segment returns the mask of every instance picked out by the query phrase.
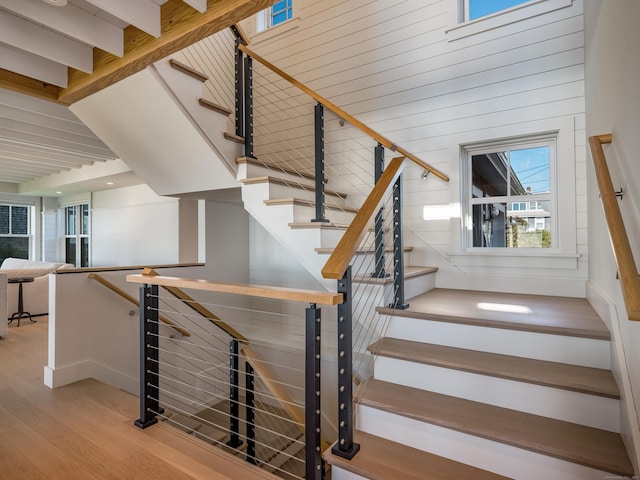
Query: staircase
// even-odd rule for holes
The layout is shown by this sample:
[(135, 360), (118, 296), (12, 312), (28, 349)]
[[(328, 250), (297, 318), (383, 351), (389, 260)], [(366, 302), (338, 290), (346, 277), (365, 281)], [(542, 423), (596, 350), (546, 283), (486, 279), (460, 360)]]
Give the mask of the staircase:
[(378, 309), (380, 313), (392, 315), (387, 337), (369, 346), (369, 351), (377, 355), (374, 372), (359, 400), (357, 437), (363, 442), (361, 452), (349, 461), (325, 452), (325, 459), (332, 464), (334, 480), (366, 478), (375, 479), (411, 478), (436, 479), (496, 478), (574, 480), (632, 477), (634, 471), (619, 433), (619, 390), (609, 368), (610, 347), (608, 330), (584, 299), (473, 292), (436, 289), (412, 299), (409, 310)]

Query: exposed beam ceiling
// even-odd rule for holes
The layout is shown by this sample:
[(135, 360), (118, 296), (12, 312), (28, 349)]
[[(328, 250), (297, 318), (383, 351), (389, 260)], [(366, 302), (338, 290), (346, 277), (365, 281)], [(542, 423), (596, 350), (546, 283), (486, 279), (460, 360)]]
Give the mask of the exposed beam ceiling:
[(276, 0), (70, 0), (59, 2), (65, 6), (54, 6), (47, 0), (0, 0), (0, 184), (21, 184), (41, 177), (112, 160), (117, 157), (99, 139), (68, 110), (67, 106), (145, 68), (149, 65), (247, 17), (273, 4)]

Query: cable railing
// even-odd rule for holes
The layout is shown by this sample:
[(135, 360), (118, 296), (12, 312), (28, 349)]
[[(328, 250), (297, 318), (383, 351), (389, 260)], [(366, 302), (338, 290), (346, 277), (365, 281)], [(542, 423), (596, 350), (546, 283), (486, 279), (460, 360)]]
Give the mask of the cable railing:
[[(313, 478), (325, 468), (319, 454), (326, 445), (321, 436), (322, 415), (320, 405), (322, 313), (320, 305), (326, 306), (330, 317), (334, 306), (342, 301), (342, 294), (250, 285), (232, 284), (146, 274), (127, 276), (128, 282), (141, 283), (141, 369), (140, 418), (135, 425), (145, 428), (159, 421), (165, 421), (205, 441), (241, 456), (249, 462), (285, 478)], [(276, 317), (280, 332), (285, 324), (292, 334), (301, 340), (300, 348), (285, 348), (267, 340), (269, 335), (258, 330), (241, 342), (220, 328), (212, 328), (212, 320), (190, 306), (173, 292), (168, 293), (164, 288), (211, 293), (221, 298), (214, 303), (199, 301), (201, 308), (213, 313), (233, 331), (240, 331), (245, 321), (259, 318), (268, 313)], [(160, 333), (159, 329), (161, 312), (190, 333), (189, 337), (174, 338)], [(252, 308), (253, 299), (277, 302), (272, 312), (267, 311), (268, 303), (260, 302), (260, 309)], [(250, 336), (262, 339), (249, 346)], [(281, 302), (287, 302), (286, 314), (281, 312)], [(270, 329), (269, 325), (257, 325), (258, 329)]]
[(622, 292), (629, 320), (640, 321), (640, 279), (616, 194), (607, 164), (602, 145), (612, 143), (612, 134), (605, 135), (593, 136), (589, 138), (589, 143), (595, 168), (597, 182), (604, 209), (606, 221), (614, 252)]

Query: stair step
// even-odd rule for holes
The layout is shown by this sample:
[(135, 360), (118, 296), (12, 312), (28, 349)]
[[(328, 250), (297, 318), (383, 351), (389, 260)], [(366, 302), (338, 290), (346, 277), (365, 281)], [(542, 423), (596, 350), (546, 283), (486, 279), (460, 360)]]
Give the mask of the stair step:
[(200, 98), (198, 101), (200, 105), (204, 107), (220, 113), (227, 116), (231, 115), (232, 111), (226, 107), (222, 106), (204, 98)]
[(369, 351), (376, 355), (485, 375), (508, 379), (616, 399), (620, 398), (618, 386), (611, 372), (607, 370), (513, 356), (498, 354), (392, 338), (384, 338), (368, 347)]
[[(295, 205), (304, 206), (315, 207), (316, 202), (309, 200), (297, 198), (285, 198), (281, 199), (272, 199), (264, 201), (265, 205)], [(325, 208), (329, 210), (334, 210), (343, 212), (347, 212), (357, 214), (358, 210), (354, 208), (343, 206), (336, 205), (332, 204), (325, 204)]]
[(410, 308), (405, 310), (395, 310), (388, 308), (378, 308), (379, 313), (427, 320), (505, 329), (606, 340), (610, 340), (609, 330), (594, 310), (585, 299), (536, 295), (513, 294), (497, 292), (471, 291), (438, 288), (412, 299)]
[[(365, 255), (374, 254), (376, 250), (375, 248), (369, 248), (365, 249), (358, 249), (355, 253), (359, 255)], [(319, 254), (332, 254), (335, 248), (326, 247), (328, 248), (316, 248), (315, 251)], [(414, 247), (410, 246), (405, 246), (402, 250), (406, 253), (412, 252)], [(385, 253), (393, 253), (394, 249), (393, 247), (385, 247)]]
[(323, 454), (323, 458), (332, 465), (371, 480), (504, 480), (508, 478), (503, 476), (406, 446), (380, 437), (362, 432), (355, 431), (355, 440), (361, 447), (357, 455), (353, 459), (348, 460), (331, 453), (331, 449), (326, 450)]
[(612, 432), (462, 399), (387, 382), (370, 379), (361, 400), (361, 405), (437, 426), (556, 458), (598, 470), (624, 476), (632, 476), (634, 471), (620, 435)]
[[(260, 161), (260, 160), (248, 157), (241, 157), (236, 160), (236, 164), (239, 165), (245, 164), (260, 167), (269, 170), (273, 171), (275, 173), (279, 172), (296, 177), (296, 176), (310, 180), (315, 182), (315, 175), (310, 173), (302, 172), (286, 168), (279, 165), (269, 163)], [(327, 181), (325, 178), (325, 184)]]
[(224, 138), (239, 144), (244, 144), (244, 137), (239, 136), (235, 134), (227, 132), (224, 133)]
[[(438, 267), (419, 266), (406, 266), (404, 269), (404, 276), (405, 280), (425, 275), (436, 273), (438, 271)], [(393, 277), (389, 276), (384, 278), (376, 278), (369, 275), (357, 275), (352, 278), (354, 283), (385, 285), (393, 284)]]
[(203, 82), (207, 81), (209, 78), (207, 75), (189, 66), (174, 59), (170, 59), (169, 63), (173, 68), (182, 72), (186, 74)]
[[(258, 177), (247, 178), (241, 182), (246, 185), (264, 183), (272, 183), (286, 186), (290, 188), (294, 188), (309, 191), (314, 191), (315, 186), (283, 180), (276, 177), (268, 176), (262, 176)], [(344, 199), (348, 196), (346, 193), (325, 189), (325, 196), (335, 197), (340, 199)]]

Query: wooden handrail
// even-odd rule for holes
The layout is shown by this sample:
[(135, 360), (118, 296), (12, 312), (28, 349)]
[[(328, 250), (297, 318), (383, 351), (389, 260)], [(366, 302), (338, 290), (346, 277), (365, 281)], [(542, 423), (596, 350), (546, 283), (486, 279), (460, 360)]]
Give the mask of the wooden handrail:
[(126, 266), (91, 267), (84, 267), (64, 269), (55, 270), (53, 273), (57, 275), (81, 273), (111, 272), (116, 271), (138, 270), (142, 270), (145, 268), (151, 268), (155, 269), (162, 268), (177, 268), (200, 267), (206, 265), (203, 263), (181, 263), (179, 264), (170, 264), (148, 265)]
[(623, 296), (629, 320), (640, 321), (640, 280), (633, 254), (613, 185), (602, 145), (612, 143), (612, 134), (593, 136), (588, 139), (595, 168), (596, 177), (615, 257)]
[[(107, 280), (103, 277), (96, 273), (92, 273), (88, 275), (88, 277), (95, 280), (123, 298), (134, 304), (139, 308), (140, 306), (139, 300), (129, 294)], [(185, 337), (191, 336), (190, 332), (180, 327), (172, 321), (163, 315), (159, 314), (159, 320), (175, 330)]]
[(322, 277), (330, 279), (341, 279), (358, 248), (371, 222), (378, 211), (386, 195), (402, 172), (406, 162), (404, 157), (395, 157), (388, 165), (344, 234), (322, 270)]
[(244, 45), (239, 45), (240, 50), (261, 63), (266, 67), (322, 104), (327, 108), (365, 133), (385, 147), (402, 154), (426, 170), (432, 173), (445, 182), (449, 182), (449, 177), (435, 168), (398, 146), (351, 115), (294, 78), (248, 48)]
[[(179, 288), (170, 286), (163, 286), (163, 288), (180, 300), (192, 309), (204, 317), (233, 338), (247, 344), (249, 340), (232, 327), (222, 320), (216, 315)], [(150, 269), (143, 269), (142, 275), (158, 276), (158, 273), (149, 268)]]
[(313, 303), (333, 306), (342, 303), (343, 297), (341, 293), (328, 292), (268, 286), (217, 282), (205, 280), (163, 276), (154, 276), (139, 274), (126, 276), (128, 282), (144, 284), (149, 284), (216, 292), (292, 301), (307, 303)]

